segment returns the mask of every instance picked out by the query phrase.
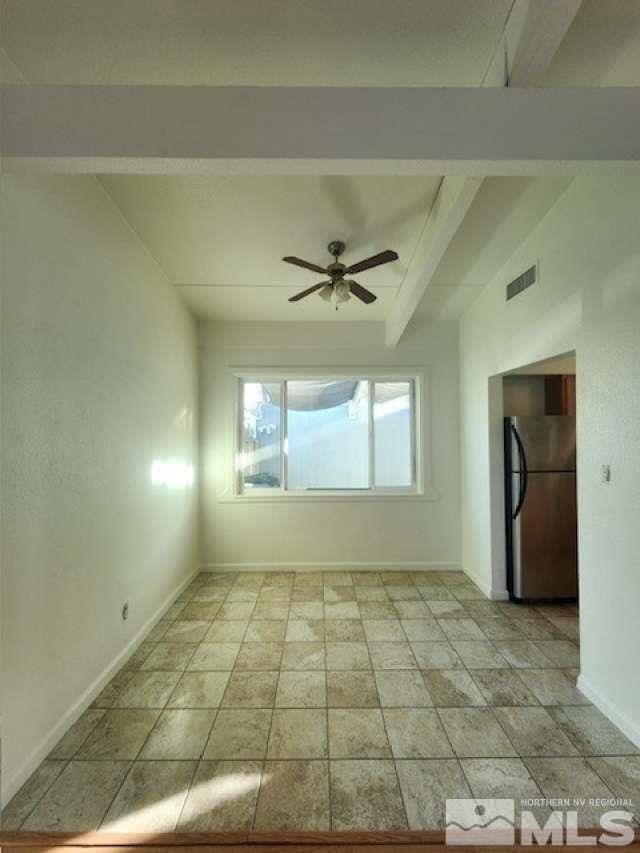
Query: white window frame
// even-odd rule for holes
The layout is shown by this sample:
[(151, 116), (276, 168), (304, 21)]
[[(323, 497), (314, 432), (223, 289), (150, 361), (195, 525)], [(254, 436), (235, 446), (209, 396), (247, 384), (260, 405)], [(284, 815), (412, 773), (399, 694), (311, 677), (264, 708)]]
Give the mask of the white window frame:
[[(433, 489), (425, 480), (425, 459), (430, 443), (428, 424), (428, 384), (425, 370), (416, 368), (392, 369), (365, 369), (354, 367), (347, 369), (264, 369), (234, 368), (230, 371), (233, 384), (233, 500), (246, 502), (302, 500), (323, 500), (432, 499), (436, 497)], [(323, 379), (328, 381), (346, 379), (369, 382), (369, 464), (370, 486), (365, 489), (286, 489), (288, 459), (286, 443), (286, 397), (287, 381)], [(280, 433), (281, 441), (281, 487), (248, 489), (244, 488), (240, 458), (243, 436), (243, 398), (242, 387), (245, 382), (280, 382), (282, 388)], [(412, 409), (411, 428), (413, 484), (406, 487), (375, 487), (375, 460), (373, 408), (374, 404), (373, 383), (377, 382), (410, 381), (412, 389)]]

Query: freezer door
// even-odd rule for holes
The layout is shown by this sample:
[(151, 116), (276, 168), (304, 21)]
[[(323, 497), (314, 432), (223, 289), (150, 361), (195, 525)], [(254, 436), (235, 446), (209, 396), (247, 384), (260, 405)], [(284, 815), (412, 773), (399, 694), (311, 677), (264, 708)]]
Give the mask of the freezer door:
[[(519, 514), (513, 521), (513, 570), (512, 593), (516, 598), (535, 599), (575, 598), (578, 594), (577, 575), (577, 528), (576, 481), (574, 473), (533, 473), (529, 472), (525, 498)], [(520, 487), (520, 475), (515, 474), (512, 491), (516, 500)]]
[[(576, 471), (576, 439), (575, 416), (530, 416), (530, 417), (512, 417), (512, 423), (520, 439), (526, 460), (526, 465), (529, 471)], [(517, 446), (512, 445), (512, 464), (514, 471), (519, 468), (519, 455)], [(517, 441), (512, 434), (512, 442)]]

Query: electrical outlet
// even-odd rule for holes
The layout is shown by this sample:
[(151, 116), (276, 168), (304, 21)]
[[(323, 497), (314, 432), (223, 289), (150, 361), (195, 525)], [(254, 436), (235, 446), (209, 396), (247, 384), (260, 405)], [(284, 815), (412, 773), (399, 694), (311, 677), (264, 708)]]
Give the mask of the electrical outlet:
[(128, 602), (125, 602), (122, 608), (122, 620), (125, 621), (128, 619), (129, 611), (129, 606)]
[(601, 467), (601, 482), (606, 484), (610, 483), (611, 479), (611, 470), (609, 464), (603, 464)]

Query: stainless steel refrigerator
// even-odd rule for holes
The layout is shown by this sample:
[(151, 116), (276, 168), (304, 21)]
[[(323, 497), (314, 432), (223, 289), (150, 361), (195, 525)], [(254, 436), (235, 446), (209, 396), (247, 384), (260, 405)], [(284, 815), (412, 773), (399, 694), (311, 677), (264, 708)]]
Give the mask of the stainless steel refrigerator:
[(578, 590), (576, 467), (576, 443), (575, 416), (553, 416), (505, 417), (505, 482), (506, 504), (507, 572), (508, 590), (513, 600), (549, 600), (577, 598)]

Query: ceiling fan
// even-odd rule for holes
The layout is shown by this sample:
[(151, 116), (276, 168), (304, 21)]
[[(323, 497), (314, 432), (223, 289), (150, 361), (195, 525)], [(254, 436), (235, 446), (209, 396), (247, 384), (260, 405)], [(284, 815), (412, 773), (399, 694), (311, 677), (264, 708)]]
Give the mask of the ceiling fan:
[(329, 276), (329, 280), (321, 282), (289, 298), (288, 302), (295, 302), (315, 292), (319, 292), (321, 298), (329, 302), (335, 295), (336, 311), (338, 304), (349, 300), (352, 294), (366, 304), (374, 302), (377, 297), (370, 291), (352, 279), (345, 278), (346, 275), (361, 272), (368, 269), (397, 260), (399, 256), (395, 251), (386, 250), (354, 264), (347, 266), (338, 260), (345, 250), (345, 243), (336, 239), (328, 244), (328, 250), (335, 260), (325, 268), (296, 257), (290, 256), (283, 257), (283, 261), (301, 267)]

